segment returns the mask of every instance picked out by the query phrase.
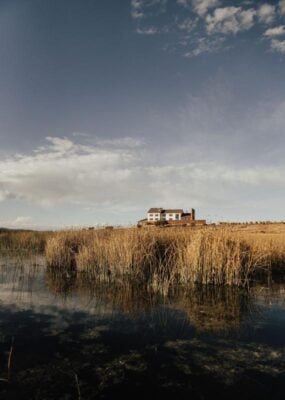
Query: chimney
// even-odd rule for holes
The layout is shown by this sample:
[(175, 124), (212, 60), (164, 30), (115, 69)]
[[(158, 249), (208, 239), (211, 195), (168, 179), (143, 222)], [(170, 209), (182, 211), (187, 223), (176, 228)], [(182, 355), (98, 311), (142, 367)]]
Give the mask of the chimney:
[(195, 209), (192, 208), (191, 211), (191, 220), (194, 221), (195, 219)]

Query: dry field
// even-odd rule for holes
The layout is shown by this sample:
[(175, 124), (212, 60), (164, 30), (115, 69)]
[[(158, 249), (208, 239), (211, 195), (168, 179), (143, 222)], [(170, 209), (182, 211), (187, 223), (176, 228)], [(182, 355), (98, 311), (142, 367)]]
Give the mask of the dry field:
[[(233, 224), (229, 224), (230, 227), (234, 230), (241, 232), (255, 233), (262, 234), (272, 234), (285, 235), (285, 222), (281, 222), (277, 223), (255, 223)], [(229, 225), (224, 225), (227, 226)]]

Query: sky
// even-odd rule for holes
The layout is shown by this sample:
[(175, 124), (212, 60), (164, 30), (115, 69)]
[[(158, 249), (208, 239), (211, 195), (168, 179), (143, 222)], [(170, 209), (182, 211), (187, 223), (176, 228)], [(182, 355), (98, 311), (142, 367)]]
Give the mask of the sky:
[(285, 1), (172, 0), (0, 0), (0, 226), (36, 229), (104, 225), (129, 225), (146, 216), (147, 208), (154, 207), (196, 209), (196, 217), (214, 221), (284, 220), (285, 176)]

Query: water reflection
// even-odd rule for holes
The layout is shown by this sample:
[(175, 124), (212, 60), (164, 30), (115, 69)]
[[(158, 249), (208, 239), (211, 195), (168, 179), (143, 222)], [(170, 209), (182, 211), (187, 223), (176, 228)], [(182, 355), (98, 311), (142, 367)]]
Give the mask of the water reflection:
[[(285, 341), (285, 293), (283, 285), (257, 285), (249, 291), (231, 288), (197, 287), (188, 288), (180, 287), (172, 288), (167, 296), (160, 292), (128, 282), (117, 284), (98, 284), (91, 276), (73, 273), (55, 273), (46, 270), (43, 258), (31, 260), (1, 260), (0, 269), (0, 397), (7, 399), (76, 399), (115, 398), (122, 394), (126, 398), (169, 397), (207, 399), (217, 395), (221, 398), (257, 397), (266, 399), (281, 398), (284, 391)], [(12, 337), (14, 341), (14, 350), (11, 381), (7, 383), (7, 363)]]

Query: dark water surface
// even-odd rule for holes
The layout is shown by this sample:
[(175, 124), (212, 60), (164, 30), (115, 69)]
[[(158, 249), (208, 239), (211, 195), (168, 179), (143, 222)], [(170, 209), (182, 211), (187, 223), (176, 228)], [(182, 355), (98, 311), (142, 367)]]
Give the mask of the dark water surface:
[(151, 399), (166, 398), (185, 399), (285, 399), (285, 285), (281, 283), (256, 284), (249, 290), (207, 287), (175, 288), (166, 296), (160, 291), (149, 290), (132, 284), (96, 284), (90, 277), (64, 273), (56, 275), (46, 271), (43, 259), (34, 257), (28, 261), (9, 258), (0, 260), (0, 399), (57, 399), (116, 399), (122, 396), (126, 399)]

